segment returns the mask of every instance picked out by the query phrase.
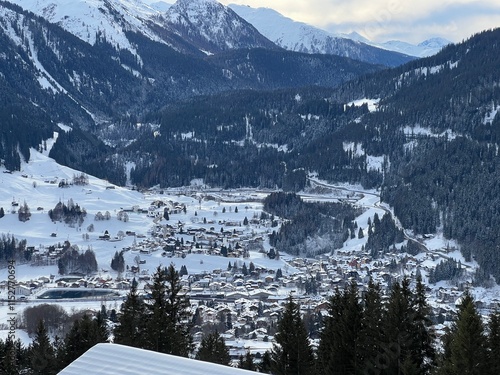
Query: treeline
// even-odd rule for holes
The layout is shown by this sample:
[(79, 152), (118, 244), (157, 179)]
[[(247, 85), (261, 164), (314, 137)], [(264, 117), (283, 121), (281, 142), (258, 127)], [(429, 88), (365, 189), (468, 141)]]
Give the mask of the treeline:
[(500, 62), (499, 46), (496, 41), (500, 34), (500, 29), (483, 31), (460, 44), (448, 46), (435, 56), (417, 60), (396, 68), (383, 71), (346, 83), (333, 94), (333, 100), (346, 101), (361, 97), (382, 98), (378, 110), (362, 117), (358, 124), (354, 124), (342, 140), (360, 143), (370, 155), (384, 157), (391, 162), (383, 167), (384, 180), (381, 184), (382, 199), (390, 204), (404, 227), (420, 234), (435, 233), (437, 228), (443, 228), (445, 237), (457, 240), (466, 260), (474, 258), (485, 272), (500, 280), (500, 253), (496, 250), (500, 239), (496, 229), (500, 222), (497, 181), (500, 174), (500, 167), (497, 150), (500, 141), (498, 108), (500, 91), (496, 83), (500, 78), (500, 72), (495, 68)]
[(462, 267), (461, 261), (456, 261), (455, 259), (449, 258), (448, 260), (443, 260), (433, 269), (429, 270), (429, 283), (434, 284), (442, 280), (449, 280), (453, 281), (458, 279), (463, 275), (465, 271)]
[(111, 182), (118, 185), (124, 185), (126, 181), (125, 169), (124, 164), (121, 159), (113, 155), (113, 149), (105, 144), (94, 135), (79, 128), (75, 128), (67, 132), (61, 131), (56, 142), (50, 150), (49, 156), (54, 159), (59, 163), (82, 171), (86, 173)]
[(74, 274), (87, 275), (94, 273), (98, 270), (98, 266), (94, 251), (90, 248), (81, 253), (77, 245), (70, 245), (69, 242), (66, 242), (61, 255), (58, 261), (58, 271), (60, 275)]
[[(342, 247), (344, 241), (356, 235), (357, 224), (353, 220), (362, 213), (359, 209), (345, 203), (313, 203), (305, 202), (297, 195), (293, 193), (281, 193), (272, 193), (264, 199), (264, 210), (272, 214), (287, 219), (280, 228), (278, 232), (274, 231), (270, 234), (270, 244), (280, 252), (296, 255), (309, 256), (333, 251), (334, 249)], [(316, 242), (311, 245), (311, 241)]]
[(25, 239), (21, 240), (17, 240), (14, 236), (2, 234), (0, 240), (0, 264), (5, 263), (10, 260), (15, 260), (23, 263), (31, 260), (32, 252), (27, 247), (27, 242)]
[(271, 354), (271, 366), (273, 374), (427, 374), (445, 375), (466, 374), (498, 374), (500, 370), (500, 314), (497, 310), (490, 315), (486, 325), (476, 307), (474, 299), (468, 291), (464, 293), (454, 322), (438, 340), (432, 326), (430, 311), (425, 295), (425, 288), (418, 277), (413, 291), (407, 278), (395, 283), (388, 297), (384, 302), (378, 285), (370, 282), (366, 291), (361, 296), (354, 283), (342, 291), (337, 290), (330, 299), (328, 313), (323, 323), (318, 350), (314, 351), (308, 337), (300, 312), (300, 306), (290, 298), (280, 321)]
[(19, 339), (15, 340), (10, 337), (4, 341), (0, 340), (1, 373), (6, 375), (31, 374), (55, 375), (97, 343), (106, 342), (109, 338), (109, 331), (106, 324), (106, 317), (100, 312), (94, 317), (86, 315), (74, 321), (69, 331), (63, 339), (56, 336), (55, 340), (51, 340), (43, 320), (39, 320), (34, 336), (33, 341), (28, 347), (24, 347)]

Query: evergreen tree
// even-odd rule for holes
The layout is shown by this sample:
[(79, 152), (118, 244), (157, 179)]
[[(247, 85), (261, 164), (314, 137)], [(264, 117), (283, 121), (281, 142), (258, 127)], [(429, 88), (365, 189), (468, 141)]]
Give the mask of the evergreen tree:
[(185, 265), (181, 266), (181, 269), (179, 273), (179, 276), (187, 276), (189, 274), (187, 268), (187, 267), (188, 266)]
[(362, 308), (359, 302), (357, 286), (354, 281), (342, 294), (338, 289), (335, 294), (331, 299), (329, 305), (329, 316), (326, 318), (325, 325), (320, 337), (321, 339), (318, 351), (318, 370), (323, 374), (356, 374), (360, 373), (363, 365), (361, 356), (362, 352), (360, 343), (363, 313)]
[(59, 356), (58, 352), (58, 360), (60, 360), (61, 367), (64, 368), (97, 343), (106, 342), (108, 338), (106, 334), (103, 332), (102, 323), (97, 319), (93, 319), (86, 314), (80, 319), (75, 321), (65, 338)]
[(166, 271), (166, 275), (165, 279), (167, 287), (168, 296), (167, 301), (167, 310), (171, 326), (170, 336), (173, 340), (173, 349), (171, 353), (172, 354), (186, 357), (192, 350), (192, 337), (190, 333), (190, 326), (189, 322), (191, 321), (190, 304), (186, 294), (181, 293), (182, 286), (180, 282), (179, 272), (175, 270), (174, 265), (170, 264)]
[(272, 363), (271, 354), (270, 352), (266, 350), (263, 355), (260, 363), (258, 366), (258, 368), (259, 372), (263, 373), (267, 373), (267, 374), (271, 372)]
[(111, 261), (111, 268), (116, 271), (119, 272), (123, 272), (125, 269), (125, 262), (123, 254), (123, 253), (121, 250), (120, 252), (116, 251)]
[(468, 290), (463, 295), (459, 308), (457, 318), (450, 331), (449, 336), (445, 338), (444, 347), (444, 358), (439, 374), (445, 374), (478, 375), (487, 373), (487, 344), (483, 323), (479, 314), (475, 306), (474, 299)]
[(300, 315), (300, 310), (298, 304), (294, 303), (291, 296), (290, 296), (284, 310), (283, 315), (279, 323), (271, 354), (271, 365), (273, 374), (280, 375), (308, 374), (314, 371), (314, 357), (305, 326)]
[(253, 355), (248, 350), (245, 356), (240, 355), (240, 360), (238, 366), (239, 368), (244, 369), (251, 371), (256, 371), (256, 366), (253, 360)]
[(413, 297), (409, 287), (409, 280), (405, 278), (401, 284), (398, 282), (394, 283), (389, 300), (384, 321), (386, 335), (386, 339), (383, 347), (386, 364), (385, 374), (393, 374), (398, 375), (403, 374), (403, 362), (407, 368), (411, 359), (412, 332), (413, 310), (412, 301)]
[(488, 328), (489, 328), (488, 341), (488, 363), (487, 367), (490, 374), (500, 374), (500, 312), (497, 310), (490, 314)]
[(18, 217), (19, 221), (24, 222), (28, 221), (30, 219), (31, 215), (30, 210), (26, 202), (24, 202), (20, 207), (18, 211)]
[(281, 278), (283, 278), (283, 274), (281, 268), (278, 268), (276, 272), (275, 279), (277, 281)]
[(245, 276), (249, 275), (248, 274), (248, 269), (246, 263), (243, 263), (242, 270), (242, 274)]
[(24, 350), (21, 344), (19, 339), (15, 341), (8, 337), (4, 343), (0, 340), (1, 345), (0, 348), (0, 370), (2, 375), (18, 375), (23, 368), (23, 358), (25, 355)]
[(196, 359), (200, 360), (219, 364), (224, 365), (229, 365), (230, 361), (229, 350), (225, 343), (225, 341), (221, 335), (216, 331), (207, 335), (203, 336), (199, 349), (196, 355)]
[(435, 364), (436, 355), (434, 345), (435, 337), (432, 328), (432, 322), (430, 318), (430, 308), (427, 302), (425, 294), (425, 286), (422, 281), (420, 273), (418, 273), (417, 276), (413, 303), (412, 330), (412, 334), (411, 357), (413, 362), (418, 370), (418, 374), (428, 374)]
[(165, 353), (172, 353), (172, 344), (169, 335), (169, 327), (170, 323), (167, 308), (167, 292), (165, 276), (165, 271), (159, 265), (156, 271), (152, 278), (152, 284), (150, 287), (151, 298), (149, 302), (146, 306), (147, 310), (146, 325), (144, 340), (144, 348), (155, 351)]
[(57, 374), (55, 351), (53, 346), (50, 341), (44, 322), (40, 320), (36, 331), (34, 339), (29, 351), (31, 366), (31, 374), (48, 375)]
[(145, 348), (164, 353), (183, 356), (187, 356), (192, 349), (192, 338), (189, 331), (191, 318), (189, 315), (189, 303), (185, 295), (180, 295), (181, 287), (179, 274), (172, 264), (166, 269), (163, 269), (159, 266), (153, 276), (153, 283), (151, 287), (151, 300), (147, 306), (147, 312), (145, 342)]
[(382, 374), (385, 367), (385, 363), (382, 349), (385, 335), (383, 324), (384, 308), (381, 299), (380, 285), (375, 283), (370, 279), (367, 290), (363, 299), (363, 314), (361, 324), (360, 345), (362, 349), (363, 365), (363, 374)]

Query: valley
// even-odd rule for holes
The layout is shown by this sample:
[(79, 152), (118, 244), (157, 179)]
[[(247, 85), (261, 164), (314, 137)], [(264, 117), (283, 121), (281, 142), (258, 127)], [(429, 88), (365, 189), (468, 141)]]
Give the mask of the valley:
[[(287, 18), (271, 9), (222, 4), (215, 0), (179, 0), (172, 4), (150, 4), (140, 0), (16, 0), (0, 2), (0, 372), (55, 374), (97, 343), (108, 342), (250, 369), (276, 373), (292, 363), (304, 373), (353, 373), (375, 373), (456, 374), (468, 365), (482, 375), (500, 374), (500, 239), (500, 49), (498, 28), (481, 31), (456, 44), (434, 37), (417, 46), (398, 41), (375, 44), (355, 33), (333, 34)], [(459, 342), (463, 336), (478, 344), (466, 354)], [(289, 351), (298, 354), (288, 361), (281, 355)], [(476, 323), (472, 329), (462, 322), (470, 318)], [(221, 358), (211, 358), (219, 344)]]
[[(263, 212), (263, 199), (273, 191), (253, 189), (212, 189), (194, 182), (191, 186), (172, 189), (153, 188), (141, 192), (117, 186), (89, 175), (87, 185), (60, 187), (60, 181), (71, 181), (79, 172), (57, 164), (45, 154), (32, 150), (32, 159), (18, 172), (2, 172), (2, 199), (0, 207), (6, 207), (6, 214), (0, 221), (1, 232), (18, 240), (26, 240), (26, 246), (32, 250), (30, 260), (16, 262), (16, 310), (18, 322), (24, 322), (23, 312), (26, 308), (54, 302), (70, 312), (81, 310), (106, 311), (118, 310), (133, 281), (137, 281), (139, 294), (148, 296), (147, 286), (158, 266), (174, 265), (177, 270), (186, 269), (182, 277), (183, 291), (190, 297), (192, 312), (200, 311), (202, 324), (199, 331), (194, 331), (195, 342), (201, 338), (203, 324), (220, 328), (234, 359), (249, 350), (254, 354), (270, 349), (269, 339), (274, 333), (272, 325), (289, 295), (293, 295), (312, 316), (326, 310), (326, 303), (336, 288), (343, 288), (355, 280), (362, 292), (370, 278), (381, 285), (383, 293), (389, 293), (392, 283), (406, 277), (413, 281), (419, 272), (428, 283), (430, 273), (442, 259), (453, 259), (461, 262), (464, 272), (459, 279), (428, 284), (427, 294), (437, 332), (441, 332), (455, 315), (455, 304), (464, 289), (471, 285), (477, 264), (465, 261), (453, 242), (445, 239), (439, 234), (424, 237), (405, 232), (406, 239), (391, 251), (375, 258), (366, 250), (370, 221), (392, 211), (387, 205), (381, 204), (379, 192), (348, 185), (332, 185), (311, 176), (308, 188), (299, 194), (305, 202), (346, 202), (363, 210), (354, 220), (363, 234), (351, 235), (339, 248), (312, 258), (304, 258), (282, 253), (270, 257), (269, 234), (281, 226), (282, 221)], [(95, 253), (98, 269), (89, 274), (60, 275), (57, 263), (65, 243), (75, 246), (82, 252), (89, 248)], [(85, 219), (77, 225), (51, 220), (47, 212), (58, 203), (71, 201), (82, 206), (86, 213)], [(484, 314), (495, 308), (500, 300), (500, 288), (475, 288), (474, 293), (481, 302)], [(10, 315), (6, 283), (2, 283), (0, 314), (0, 325), (5, 328)], [(37, 208), (26, 222), (19, 221), (15, 202)], [(426, 249), (415, 255), (399, 251), (408, 241), (418, 241)], [(113, 270), (110, 265), (117, 252), (122, 252), (124, 260), (123, 271)], [(25, 331), (17, 330), (26, 345), (30, 342)], [(118, 219), (118, 213), (126, 213), (128, 220)], [(232, 315), (230, 328), (226, 327), (227, 315)], [(7, 280), (5, 268), (0, 271), (2, 280)], [(6, 337), (8, 330), (2, 330), (0, 337)], [(79, 299), (72, 291), (83, 294)], [(166, 208), (168, 213), (168, 221), (164, 216)]]

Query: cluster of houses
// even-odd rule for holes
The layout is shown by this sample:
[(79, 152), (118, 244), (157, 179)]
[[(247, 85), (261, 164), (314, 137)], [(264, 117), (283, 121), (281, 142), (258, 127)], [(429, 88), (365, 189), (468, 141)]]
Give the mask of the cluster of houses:
[[(362, 294), (370, 279), (379, 284), (383, 294), (388, 295), (394, 282), (409, 276), (413, 281), (419, 271), (424, 275), (436, 264), (436, 254), (431, 252), (414, 257), (404, 253), (389, 253), (378, 259), (373, 259), (365, 250), (340, 250), (311, 259), (295, 258), (286, 259), (283, 271), (256, 267), (243, 273), (241, 265), (250, 266), (249, 253), (254, 251), (265, 252), (263, 231), (248, 230), (253, 226), (271, 228), (271, 222), (253, 217), (244, 224), (235, 221), (200, 219), (200, 225), (183, 223), (171, 217), (186, 212), (186, 206), (177, 203), (156, 201), (147, 210), (135, 207), (128, 211), (146, 214), (153, 219), (153, 225), (146, 236), (127, 231), (124, 235), (134, 237), (133, 244), (122, 249), (140, 255), (158, 253), (165, 257), (185, 257), (189, 254), (201, 254), (224, 257), (236, 265), (225, 270), (218, 269), (208, 273), (183, 275), (181, 280), (184, 290), (188, 294), (200, 321), (210, 325), (219, 324), (225, 338), (234, 356), (241, 354), (242, 350), (240, 339), (266, 342), (274, 334), (273, 330), (289, 295), (298, 300), (304, 313), (326, 314), (328, 298), (337, 288), (341, 289), (355, 281)], [(52, 286), (68, 288), (107, 288), (127, 291), (134, 277), (143, 288), (149, 281), (151, 276), (144, 259), (129, 267), (120, 279), (112, 279), (110, 275), (86, 277), (55, 279), (53, 275), (16, 285), (16, 295), (27, 295), (50, 282)], [(467, 284), (467, 275), (460, 285), (441, 284), (427, 287), (428, 299), (439, 322), (452, 319), (456, 303)], [(32, 265), (55, 265), (64, 247), (60, 245), (46, 248), (32, 249)], [(498, 306), (498, 300), (481, 301), (481, 308), (488, 309)], [(112, 237), (108, 235), (99, 239), (111, 242)], [(200, 323), (199, 339), (204, 331)], [(0, 282), (0, 289), (6, 288), (5, 283)], [(163, 221), (168, 214), (169, 219)]]

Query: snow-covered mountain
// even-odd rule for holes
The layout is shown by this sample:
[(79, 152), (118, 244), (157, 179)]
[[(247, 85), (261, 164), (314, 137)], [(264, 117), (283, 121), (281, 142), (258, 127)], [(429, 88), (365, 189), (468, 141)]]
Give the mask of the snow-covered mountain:
[(337, 55), (375, 64), (393, 66), (402, 64), (412, 59), (409, 55), (421, 56), (426, 55), (419, 50), (432, 51), (432, 45), (428, 44), (417, 51), (403, 44), (389, 43), (385, 45), (374, 45), (358, 38), (332, 34), (304, 23), (296, 22), (271, 9), (263, 8), (254, 9), (247, 6), (231, 5), (227, 7), (214, 0), (179, 0), (172, 5), (162, 1), (129, 0), (11, 0), (16, 4), (60, 26), (84, 41), (92, 45), (96, 43), (97, 38), (103, 38), (115, 48), (129, 50), (133, 55), (138, 56), (136, 42), (130, 39), (130, 32), (138, 33), (155, 42), (163, 43), (182, 53), (195, 54), (202, 52), (206, 54), (213, 54), (224, 51), (246, 48), (278, 49), (278, 46), (291, 51)]
[(366, 49), (370, 46), (411, 56), (422, 57), (434, 55), (450, 42), (442, 38), (433, 38), (416, 45), (400, 41), (390, 41), (383, 43), (374, 43), (355, 32), (337, 35), (304, 23), (295, 21), (282, 15), (273, 9), (265, 8), (254, 8), (247, 6), (232, 4), (228, 6), (257, 28), (261, 33), (281, 47), (289, 50), (310, 53), (335, 54), (362, 60)]
[(307, 53), (316, 53), (337, 55), (347, 57), (366, 62), (385, 65), (399, 65), (412, 59), (408, 55), (397, 52), (390, 51), (386, 48), (382, 48), (369, 45), (359, 40), (354, 40), (350, 38), (339, 35), (335, 35), (305, 23), (295, 21), (282, 15), (273, 9), (265, 8), (254, 8), (247, 6), (232, 4), (228, 6), (232, 9), (240, 16), (256, 27), (262, 34), (279, 46), (288, 50)]
[(260, 33), (256, 28), (239, 16), (231, 9), (221, 4), (215, 0), (179, 0), (169, 8), (164, 17), (166, 21), (183, 39), (187, 40), (209, 54), (227, 50), (242, 48), (256, 48), (260, 47), (270, 49), (276, 49), (277, 47)]
[(432, 38), (422, 42), (417, 45), (412, 44), (400, 41), (388, 41), (381, 44), (372, 44), (390, 50), (399, 52), (418, 57), (425, 57), (434, 55), (439, 52), (442, 48), (451, 43), (451, 42), (445, 39), (441, 38)]
[(127, 34), (131, 31), (142, 35), (153, 41), (166, 44), (181, 52), (193, 53), (193, 47), (206, 53), (214, 53), (231, 49), (259, 47), (273, 49), (278, 48), (263, 36), (251, 25), (228, 8), (214, 0), (180, 0), (172, 5), (161, 1), (148, 5), (142, 0), (12, 0), (18, 5), (58, 25), (93, 46), (98, 37), (102, 37), (117, 49), (126, 49), (137, 55), (136, 46)]
[(170, 8), (172, 4), (161, 1), (156, 1), (158, 2), (153, 2), (149, 4), (152, 8), (161, 12), (165, 12)]
[(429, 39), (422, 42), (417, 45), (397, 40), (389, 41), (382, 43), (374, 43), (356, 32), (354, 32), (347, 34), (342, 34), (344, 37), (381, 48), (406, 54), (417, 57), (428, 57), (436, 54), (444, 47), (452, 43), (450, 41), (443, 38), (438, 38), (438, 37)]
[(11, 0), (24, 9), (28, 10), (44, 18), (50, 22), (56, 24), (93, 46), (96, 42), (98, 35), (103, 35), (109, 43), (116, 47), (129, 50), (135, 54), (135, 48), (126, 35), (126, 31), (133, 31), (141, 33), (158, 42), (164, 41), (156, 33), (152, 31), (150, 23), (155, 21), (156, 17), (161, 12), (138, 0), (19, 0)]

